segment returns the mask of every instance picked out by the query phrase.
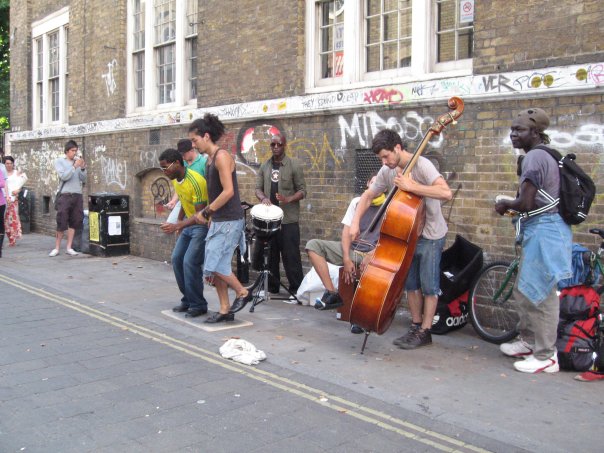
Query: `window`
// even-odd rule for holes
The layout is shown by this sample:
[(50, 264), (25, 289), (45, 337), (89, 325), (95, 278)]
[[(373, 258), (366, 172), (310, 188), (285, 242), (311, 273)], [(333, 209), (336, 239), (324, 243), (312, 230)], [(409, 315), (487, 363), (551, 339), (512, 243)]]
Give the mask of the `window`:
[(473, 54), (473, 23), (469, 20), (461, 23), (462, 16), (460, 10), (460, 4), (466, 2), (461, 2), (457, 0), (436, 0), (436, 6), (437, 10), (436, 17), (437, 50), (436, 55), (436, 62), (439, 63), (471, 58)]
[(145, 83), (145, 63), (144, 59), (145, 55), (145, 0), (134, 0), (133, 5), (133, 45), (132, 52), (134, 80), (134, 103), (135, 107), (144, 107)]
[(68, 29), (69, 13), (68, 8), (64, 8), (32, 24), (33, 51), (32, 56), (33, 60), (32, 67), (34, 72), (33, 83), (32, 109), (34, 113), (33, 120), (34, 127), (55, 124), (66, 124), (68, 60)]
[(197, 10), (197, 3), (193, 1), (188, 1), (187, 15), (186, 20), (186, 31), (185, 35), (186, 39), (186, 51), (187, 71), (188, 83), (189, 99), (197, 99), (197, 19), (198, 15)]
[(133, 88), (128, 91), (128, 110), (132, 112), (179, 107), (188, 104), (196, 105), (197, 91), (197, 0), (130, 0), (128, 4), (129, 9), (128, 34), (128, 45), (130, 57), (128, 64), (128, 84)]
[[(434, 78), (444, 71), (471, 72), (473, 50), (473, 2), (462, 0), (313, 0), (307, 2), (307, 88), (359, 85), (369, 85), (375, 81), (406, 81), (424, 79), (432, 73)], [(468, 3), (472, 4), (472, 12), (461, 6)]]

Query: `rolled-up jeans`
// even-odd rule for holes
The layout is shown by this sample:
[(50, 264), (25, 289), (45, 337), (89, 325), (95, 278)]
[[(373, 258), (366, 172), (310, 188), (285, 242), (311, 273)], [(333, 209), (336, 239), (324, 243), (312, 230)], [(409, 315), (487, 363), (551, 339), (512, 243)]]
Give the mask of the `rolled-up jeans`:
[(201, 309), (207, 309), (207, 301), (203, 295), (203, 272), (202, 268), (204, 261), (205, 241), (208, 230), (207, 226), (201, 225), (193, 225), (182, 229), (172, 253), (171, 259), (174, 272), (179, 289), (183, 296), (181, 300), (182, 305), (194, 310)]

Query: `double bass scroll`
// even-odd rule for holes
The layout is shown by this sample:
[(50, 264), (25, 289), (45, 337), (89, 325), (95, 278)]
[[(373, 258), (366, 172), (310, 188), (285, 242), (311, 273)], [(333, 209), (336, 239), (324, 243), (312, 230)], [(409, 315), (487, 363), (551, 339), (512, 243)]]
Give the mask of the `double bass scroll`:
[[(423, 198), (412, 193), (401, 190), (395, 187), (388, 196), (375, 221), (379, 220), (380, 213), (385, 216), (380, 229), (379, 239), (372, 258), (363, 271), (348, 313), (342, 313), (342, 317), (370, 332), (375, 332), (380, 335), (388, 329), (394, 317), (397, 304), (401, 297), (408, 271), (412, 261), (418, 239), (423, 229), (425, 216), (425, 210)], [(461, 98), (453, 97), (448, 100), (449, 112), (438, 117), (425, 134), (410, 160), (403, 170), (403, 175), (409, 175), (432, 136), (439, 135), (448, 124), (454, 124), (463, 112), (464, 104)]]

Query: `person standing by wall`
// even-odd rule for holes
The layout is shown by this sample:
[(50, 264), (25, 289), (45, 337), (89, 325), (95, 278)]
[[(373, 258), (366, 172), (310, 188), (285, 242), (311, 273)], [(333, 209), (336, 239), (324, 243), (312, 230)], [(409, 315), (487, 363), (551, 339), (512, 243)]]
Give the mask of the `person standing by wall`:
[(17, 170), (14, 165), (14, 157), (5, 155), (4, 160), (7, 174), (5, 191), (7, 204), (6, 203), (5, 224), (5, 233), (9, 241), (9, 246), (14, 246), (16, 242), (22, 235), (22, 231), (18, 208), (19, 202), (19, 194), (23, 186), (27, 180), (27, 176), (23, 173)]
[[(209, 204), (198, 216), (200, 223), (209, 224), (209, 231), (206, 240), (204, 276), (215, 285), (220, 303), (220, 310), (206, 319), (205, 323), (216, 323), (234, 320), (234, 313), (244, 307), (252, 298), (252, 292), (247, 290), (232, 272), (231, 262), (235, 248), (243, 240), (244, 216), (240, 201), (235, 161), (229, 152), (221, 148), (217, 143), (224, 133), (225, 129), (224, 124), (214, 115), (208, 113), (202, 118), (195, 120), (189, 128), (189, 136), (195, 148), (207, 156), (206, 173), (208, 186)], [(235, 291), (236, 297), (231, 307), (228, 297), (228, 287)]]
[(175, 223), (167, 222), (161, 225), (162, 231), (167, 234), (180, 233), (171, 256), (171, 261), (178, 286), (182, 294), (181, 304), (173, 308), (174, 312), (186, 312), (185, 317), (196, 317), (207, 313), (207, 302), (203, 294), (203, 279), (202, 266), (204, 258), (205, 241), (208, 231), (207, 225), (198, 224), (195, 215), (207, 206), (208, 200), (207, 185), (204, 177), (190, 169), (185, 167), (181, 153), (173, 149), (167, 149), (160, 155), (159, 160), (160, 167), (164, 173), (172, 182), (181, 204), (179, 216)]
[[(559, 317), (559, 298), (556, 291), (558, 281), (572, 276), (572, 231), (559, 214), (558, 207), (554, 206), (541, 213), (520, 220), (520, 233), (516, 240), (522, 244), (522, 251), (518, 276), (514, 289), (514, 295), (519, 316), (519, 327), (520, 337), (517, 341), (500, 345), (501, 352), (508, 356), (526, 358), (513, 364), (517, 371), (528, 373), (553, 373), (559, 371), (557, 352), (555, 347)], [(510, 137), (513, 147), (527, 152), (521, 164), (518, 197), (513, 200), (501, 200), (495, 204), (495, 211), (502, 216), (509, 210), (525, 213), (547, 206), (551, 202), (538, 191), (545, 191), (553, 198), (559, 198), (560, 182), (558, 163), (549, 153), (538, 147), (549, 144), (549, 137), (544, 133), (550, 123), (547, 114), (540, 108), (530, 108), (519, 113), (512, 123)]]
[(64, 235), (64, 231), (67, 230), (66, 254), (73, 256), (79, 255), (72, 247), (75, 231), (82, 228), (84, 214), (83, 207), (82, 187), (86, 180), (87, 175), (86, 170), (86, 163), (82, 157), (76, 156), (78, 151), (78, 145), (74, 140), (70, 140), (65, 143), (64, 149), (65, 157), (55, 160), (55, 169), (59, 177), (60, 184), (55, 208), (57, 212), (56, 218), (57, 224), (55, 247), (49, 254), (50, 257), (58, 256), (62, 239)]
[[(285, 134), (278, 134), (271, 137), (270, 147), (273, 156), (262, 164), (256, 178), (256, 186), (255, 195), (265, 205), (277, 204), (283, 211), (283, 219), (280, 230), (270, 241), (270, 255), (269, 259), (270, 275), (268, 289), (270, 293), (278, 293), (280, 284), (279, 262), (281, 256), (283, 260), (283, 265), (289, 284), (289, 289), (291, 293), (295, 294), (304, 277), (301, 260), (300, 249), (300, 230), (299, 226), (300, 202), (306, 195), (306, 187), (302, 165), (297, 159), (293, 159), (285, 154), (286, 144)], [(254, 263), (262, 262), (263, 247), (257, 246), (254, 252)]]

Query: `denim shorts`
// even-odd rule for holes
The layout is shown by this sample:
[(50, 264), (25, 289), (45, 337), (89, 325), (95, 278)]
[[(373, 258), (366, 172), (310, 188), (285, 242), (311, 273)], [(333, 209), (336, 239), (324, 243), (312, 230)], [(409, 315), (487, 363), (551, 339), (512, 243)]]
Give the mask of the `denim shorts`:
[(231, 275), (232, 271), (231, 264), (234, 251), (240, 240), (243, 233), (244, 221), (243, 219), (219, 222), (211, 222), (209, 228), (205, 243), (204, 275), (209, 276), (215, 273), (227, 276)]
[(406, 291), (415, 291), (421, 289), (424, 296), (440, 295), (440, 263), (446, 237), (439, 239), (433, 240), (420, 237), (418, 241), (415, 253), (412, 262), (405, 284)]

